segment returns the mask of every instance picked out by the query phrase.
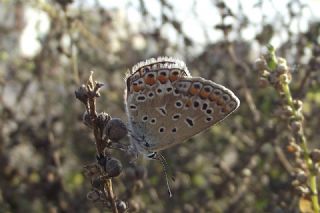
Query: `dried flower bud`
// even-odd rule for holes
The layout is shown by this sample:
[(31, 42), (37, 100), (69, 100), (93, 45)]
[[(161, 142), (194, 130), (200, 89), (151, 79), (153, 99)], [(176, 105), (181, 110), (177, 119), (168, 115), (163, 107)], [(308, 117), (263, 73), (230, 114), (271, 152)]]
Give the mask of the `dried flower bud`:
[(256, 60), (255, 63), (255, 68), (258, 70), (263, 70), (267, 69), (267, 64), (265, 60), (260, 58)]
[(297, 189), (297, 190), (300, 194), (305, 195), (310, 193), (310, 192), (309, 188), (301, 186), (299, 186), (295, 188)]
[(86, 177), (90, 177), (97, 176), (101, 174), (101, 170), (99, 166), (100, 165), (98, 165), (95, 163), (87, 165), (86, 164), (83, 168), (83, 172)]
[(126, 126), (122, 120), (118, 118), (112, 118), (107, 124), (105, 128), (104, 129), (104, 137), (109, 139), (112, 141), (118, 141), (127, 135), (128, 131)]
[(104, 112), (101, 112), (97, 117), (97, 124), (100, 129), (104, 129), (104, 128), (108, 123), (111, 118), (111, 116)]
[(280, 74), (284, 74), (288, 72), (288, 68), (287, 65), (281, 64), (279, 64), (277, 68), (277, 72)]
[(90, 128), (93, 128), (93, 125), (90, 114), (86, 111), (83, 113), (82, 120), (82, 122), (87, 126)]
[(122, 171), (122, 165), (120, 161), (118, 159), (114, 158), (110, 158), (106, 160), (105, 168), (106, 174), (107, 172), (108, 177), (114, 177), (119, 176)]
[(293, 111), (292, 107), (291, 107), (287, 105), (286, 104), (283, 108), (283, 112), (287, 117), (288, 115), (288, 117), (293, 115)]
[(75, 94), (76, 98), (80, 100), (82, 103), (87, 104), (88, 98), (87, 89), (85, 85), (81, 85), (75, 92)]
[(264, 88), (268, 86), (269, 85), (269, 81), (264, 77), (260, 77), (258, 83), (259, 87)]
[(319, 149), (315, 149), (311, 151), (313, 152), (310, 153), (310, 158), (311, 156), (312, 161), (316, 162), (320, 162), (320, 150)]
[(296, 180), (300, 182), (299, 183), (303, 184), (307, 182), (307, 176), (305, 172), (300, 170), (297, 174), (296, 176)]
[(91, 201), (96, 201), (100, 199), (100, 195), (98, 191), (96, 190), (94, 190), (87, 193), (87, 199)]
[(300, 146), (298, 146), (295, 142), (291, 142), (287, 147), (287, 151), (290, 153), (294, 153), (301, 152), (301, 150)]
[(292, 121), (290, 124), (290, 126), (293, 132), (296, 133), (300, 132), (302, 127), (302, 123), (299, 121)]
[(118, 211), (121, 213), (126, 212), (127, 208), (127, 206), (125, 202), (121, 200), (117, 200), (117, 203), (116, 203)]
[(138, 191), (140, 191), (143, 187), (144, 186), (143, 181), (139, 180), (135, 182), (135, 186)]
[(277, 60), (279, 65), (285, 65), (286, 67), (287, 63), (286, 59), (282, 58), (283, 57), (278, 57)]
[(288, 75), (286, 74), (282, 74), (280, 75), (279, 76), (279, 81), (283, 84), (289, 84), (290, 83), (290, 79)]
[(99, 177), (92, 179), (91, 182), (92, 187), (96, 189), (103, 190), (104, 186), (104, 184), (103, 180)]
[(301, 185), (299, 181), (295, 179), (291, 182), (292, 186), (297, 187)]
[(139, 203), (134, 200), (131, 199), (129, 202), (129, 209), (133, 212), (139, 212), (140, 211), (140, 207)]
[(259, 72), (260, 76), (265, 77), (267, 78), (270, 74), (271, 73), (267, 70), (262, 70)]
[(294, 106), (297, 111), (301, 111), (302, 110), (303, 102), (300, 100), (293, 100), (293, 102)]

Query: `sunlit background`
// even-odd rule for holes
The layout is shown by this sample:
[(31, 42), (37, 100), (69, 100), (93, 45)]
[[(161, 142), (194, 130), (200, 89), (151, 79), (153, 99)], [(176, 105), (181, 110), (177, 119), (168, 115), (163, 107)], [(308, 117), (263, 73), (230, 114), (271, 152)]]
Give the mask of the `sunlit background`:
[[(169, 164), (168, 175), (176, 177), (170, 183), (174, 197), (169, 199), (161, 163), (140, 158), (134, 166), (123, 152), (112, 150), (111, 155), (122, 163), (122, 174), (112, 179), (113, 187), (119, 212), (232, 212), (236, 213), (267, 212), (311, 212), (309, 189), (303, 183), (293, 184), (298, 172), (306, 172), (301, 155), (290, 153), (288, 148), (297, 142), (288, 125), (288, 112), (276, 91), (260, 74), (254, 62), (267, 51), (266, 45), (272, 44), (276, 49), (276, 54), (286, 60), (290, 68), (290, 86), (293, 98), (303, 102), (304, 130), (310, 151), (319, 147), (320, 133), (320, 48), (320, 0), (275, 1), (271, 0), (239, 1), (197, 0), (144, 0), (128, 1), (111, 0), (105, 1), (39, 0), (17, 1), (1, 0), (0, 5), (0, 212), (112, 212), (109, 201), (100, 194), (95, 194), (101, 187), (83, 172), (83, 166), (96, 163), (96, 150), (92, 130), (83, 123), (84, 106), (75, 97), (74, 91), (87, 81), (92, 69), (94, 73), (94, 79), (105, 84), (97, 101), (97, 111), (106, 113), (127, 122), (123, 98), (126, 72), (137, 62), (162, 55), (174, 56), (185, 61), (192, 75), (209, 79), (230, 88), (241, 100), (241, 107), (224, 121), (193, 137), (184, 143), (162, 152)], [(127, 137), (120, 142), (127, 145), (129, 141)]]

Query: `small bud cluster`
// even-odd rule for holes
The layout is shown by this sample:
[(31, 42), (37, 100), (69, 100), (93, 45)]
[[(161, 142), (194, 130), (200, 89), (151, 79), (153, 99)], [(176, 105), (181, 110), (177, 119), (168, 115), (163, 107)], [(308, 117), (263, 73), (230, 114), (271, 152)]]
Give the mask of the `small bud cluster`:
[(291, 82), (292, 78), (290, 70), (286, 62), (287, 61), (282, 58), (277, 58), (278, 62), (276, 68), (274, 69), (270, 69), (265, 58), (263, 57), (256, 60), (255, 65), (256, 68), (259, 72), (260, 77), (259, 78), (259, 82), (260, 86), (265, 87), (269, 84), (270, 84), (278, 90), (281, 91), (282, 89), (282, 85), (284, 84), (288, 84)]
[(87, 194), (87, 198), (99, 206), (104, 208), (108, 208), (112, 210), (112, 212), (125, 212), (128, 210), (127, 203), (115, 197), (113, 193), (111, 179), (120, 175), (123, 167), (119, 160), (111, 156), (109, 148), (113, 142), (116, 143), (127, 135), (128, 131), (126, 126), (122, 120), (118, 118), (113, 118), (108, 114), (104, 112), (98, 113), (96, 111), (96, 98), (100, 97), (99, 89), (104, 85), (98, 82), (93, 81), (92, 72), (87, 83), (87, 84), (79, 87), (75, 92), (76, 98), (80, 100), (85, 106), (86, 110), (83, 115), (83, 123), (91, 129), (93, 130), (97, 152), (97, 162), (84, 166), (84, 174), (91, 182), (92, 190)]
[(312, 204), (314, 209), (318, 209), (319, 206), (318, 201), (316, 177), (319, 173), (320, 150), (315, 149), (310, 152), (308, 149), (307, 142), (304, 132), (304, 128), (303, 124), (304, 118), (302, 111), (303, 104), (302, 101), (293, 99), (290, 90), (289, 85), (292, 79), (289, 67), (288, 67), (285, 59), (276, 57), (273, 47), (269, 46), (269, 52), (264, 57), (260, 58), (255, 62), (255, 67), (259, 72), (259, 76), (260, 85), (264, 87), (270, 84), (277, 92), (281, 101), (281, 105), (275, 112), (276, 116), (287, 121), (291, 134), (288, 141), (287, 150), (289, 153), (294, 154), (295, 158), (294, 166), (295, 170), (293, 177), (292, 184), (299, 194), (304, 197), (312, 197)]

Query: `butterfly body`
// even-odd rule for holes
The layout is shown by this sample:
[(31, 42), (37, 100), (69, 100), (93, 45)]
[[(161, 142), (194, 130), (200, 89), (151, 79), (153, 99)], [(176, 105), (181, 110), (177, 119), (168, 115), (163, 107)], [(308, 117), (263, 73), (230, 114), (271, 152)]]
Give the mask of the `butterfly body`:
[(168, 57), (160, 57), (156, 59), (151, 59), (141, 62), (134, 66), (126, 79), (126, 85), (127, 85), (125, 98), (131, 142), (134, 152), (149, 155), (155, 152), (167, 149), (174, 145), (179, 144), (224, 119), (238, 107), (240, 103), (237, 97), (228, 89), (209, 80), (199, 77), (192, 77), (189, 72), (184, 62)]

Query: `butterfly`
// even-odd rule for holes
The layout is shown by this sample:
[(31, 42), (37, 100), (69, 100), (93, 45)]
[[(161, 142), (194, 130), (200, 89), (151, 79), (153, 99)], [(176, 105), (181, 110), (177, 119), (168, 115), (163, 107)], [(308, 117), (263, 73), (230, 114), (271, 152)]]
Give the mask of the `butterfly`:
[(192, 77), (183, 61), (169, 57), (158, 57), (137, 63), (132, 69), (126, 77), (126, 87), (125, 96), (126, 110), (128, 118), (128, 128), (130, 133), (131, 151), (136, 155), (141, 153), (152, 159), (156, 159), (158, 151), (164, 150), (181, 143), (186, 140), (212, 126), (225, 118), (239, 107), (240, 102), (236, 95), (230, 90), (210, 80), (199, 77)]

